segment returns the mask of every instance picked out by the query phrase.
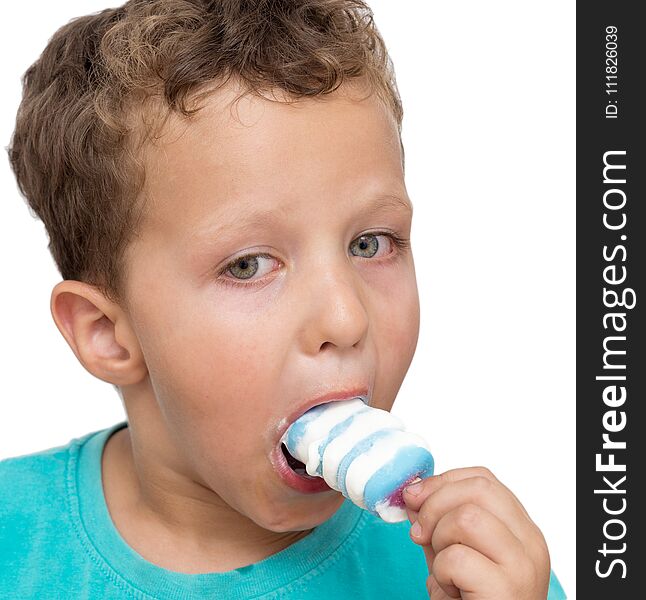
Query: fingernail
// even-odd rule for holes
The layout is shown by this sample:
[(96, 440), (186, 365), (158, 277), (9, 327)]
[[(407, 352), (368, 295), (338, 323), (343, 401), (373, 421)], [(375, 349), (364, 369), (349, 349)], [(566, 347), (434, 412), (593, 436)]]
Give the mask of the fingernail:
[(422, 480), (418, 479), (417, 483), (413, 483), (406, 487), (405, 490), (407, 493), (413, 496), (418, 496), (422, 489)]
[(411, 534), (415, 537), (419, 537), (421, 535), (422, 531), (421, 525), (420, 525), (419, 521), (415, 521), (412, 526), (410, 530)]

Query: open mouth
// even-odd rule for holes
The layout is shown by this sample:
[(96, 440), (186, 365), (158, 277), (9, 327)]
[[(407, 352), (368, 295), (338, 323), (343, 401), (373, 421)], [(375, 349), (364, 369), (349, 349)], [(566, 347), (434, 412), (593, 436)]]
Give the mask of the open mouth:
[(286, 459), (288, 465), (297, 475), (306, 479), (312, 480), (321, 479), (314, 476), (309, 475), (306, 470), (305, 464), (300, 461), (291, 455), (287, 449), (286, 445), (283, 443), (281, 443), (281, 449)]

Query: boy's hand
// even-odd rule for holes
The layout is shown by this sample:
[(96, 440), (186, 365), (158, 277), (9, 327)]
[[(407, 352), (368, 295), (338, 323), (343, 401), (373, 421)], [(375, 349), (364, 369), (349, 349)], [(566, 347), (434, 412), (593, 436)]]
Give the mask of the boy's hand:
[(550, 574), (550, 557), (544, 537), (514, 494), (483, 466), (450, 470), (418, 482), (413, 490), (408, 486), (403, 495), (411, 524), (411, 540), (423, 546), (430, 574), (427, 580), (427, 587), (432, 600), (445, 600), (449, 598), (461, 598), (465, 600), (547, 600)]

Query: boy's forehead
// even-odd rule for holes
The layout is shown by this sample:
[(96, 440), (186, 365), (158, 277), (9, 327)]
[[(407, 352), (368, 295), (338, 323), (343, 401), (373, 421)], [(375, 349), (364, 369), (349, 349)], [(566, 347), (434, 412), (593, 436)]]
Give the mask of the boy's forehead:
[(393, 117), (380, 100), (373, 95), (358, 101), (344, 90), (321, 98), (300, 100), (292, 104), (267, 100), (250, 94), (240, 96), (238, 88), (225, 86), (208, 97), (201, 110), (189, 121), (173, 115), (156, 143), (147, 148), (145, 154), (146, 181), (144, 190), (147, 208), (144, 227), (165, 235), (190, 230), (232, 217), (232, 212), (239, 212), (252, 207), (274, 209), (277, 215), (288, 214), (302, 194), (313, 194), (323, 199), (329, 194), (376, 194), (387, 191), (405, 195), (398, 130)]

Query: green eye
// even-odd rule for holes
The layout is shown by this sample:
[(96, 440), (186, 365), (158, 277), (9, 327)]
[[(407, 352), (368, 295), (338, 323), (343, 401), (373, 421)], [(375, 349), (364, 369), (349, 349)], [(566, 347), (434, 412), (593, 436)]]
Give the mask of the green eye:
[(248, 279), (254, 276), (258, 269), (258, 259), (254, 256), (246, 256), (240, 258), (231, 264), (228, 269), (237, 279)]
[[(379, 249), (379, 243), (376, 235), (368, 234), (359, 237), (350, 244), (350, 247), (353, 255), (365, 258), (370, 258), (374, 256)], [(356, 247), (357, 252), (353, 251)]]

